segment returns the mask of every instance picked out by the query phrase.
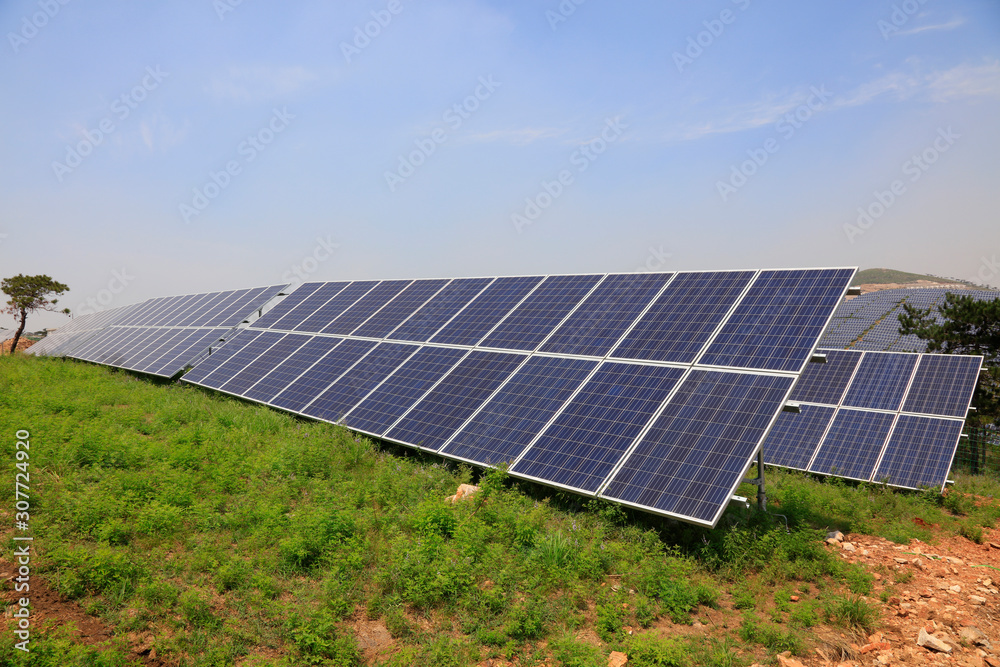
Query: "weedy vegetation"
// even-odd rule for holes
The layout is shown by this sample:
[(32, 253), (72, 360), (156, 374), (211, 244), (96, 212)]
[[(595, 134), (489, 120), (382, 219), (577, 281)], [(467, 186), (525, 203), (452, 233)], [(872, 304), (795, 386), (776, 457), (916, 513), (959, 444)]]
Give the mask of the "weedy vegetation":
[[(159, 658), (188, 667), (387, 664), (462, 667), (491, 658), (582, 667), (606, 664), (610, 650), (625, 651), (632, 665), (745, 666), (786, 650), (802, 655), (818, 644), (814, 629), (825, 623), (850, 634), (878, 627), (881, 587), (862, 569), (848, 564), (822, 542), (826, 529), (875, 534), (900, 542), (929, 536), (913, 517), (973, 539), (1000, 516), (996, 503), (979, 503), (959, 493), (908, 493), (769, 470), (769, 498), (789, 522), (733, 506), (712, 531), (513, 481), (501, 470), (483, 472), (361, 438), (342, 428), (305, 420), (178, 383), (157, 382), (86, 363), (18, 356), (0, 359), (0, 431), (6, 460), (14, 462), (15, 431), (31, 431), (32, 533), (36, 540), (32, 574), (101, 620), (115, 632), (116, 640), (95, 646), (77, 641), (70, 624), (34, 626), (30, 655), (0, 643), (0, 664), (46, 667), (140, 665), (124, 637), (148, 637)], [(480, 492), (454, 505), (443, 501), (462, 483), (478, 483)], [(1000, 492), (998, 484), (977, 478), (968, 484), (981, 496)], [(377, 627), (388, 639), (374, 648), (358, 639)], [(13, 561), (13, 530), (8, 528), (2, 556)]]

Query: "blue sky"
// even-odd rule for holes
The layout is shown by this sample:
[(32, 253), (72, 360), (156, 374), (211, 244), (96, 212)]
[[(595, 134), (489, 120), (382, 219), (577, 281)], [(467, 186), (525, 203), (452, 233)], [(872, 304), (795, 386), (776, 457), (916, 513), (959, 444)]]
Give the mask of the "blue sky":
[[(810, 3), (718, 0), (700, 3), (665, 2), (409, 0), (267, 3), (257, 0), (137, 3), (66, 0), (13, 1), (1, 3), (0, 108), (0, 274), (47, 273), (73, 288), (60, 303), (79, 313), (162, 295), (311, 280), (850, 265), (890, 267), (1000, 284), (1000, 159), (1000, 4), (985, 0)], [(45, 314), (29, 321), (29, 329), (58, 325), (66, 318)]]

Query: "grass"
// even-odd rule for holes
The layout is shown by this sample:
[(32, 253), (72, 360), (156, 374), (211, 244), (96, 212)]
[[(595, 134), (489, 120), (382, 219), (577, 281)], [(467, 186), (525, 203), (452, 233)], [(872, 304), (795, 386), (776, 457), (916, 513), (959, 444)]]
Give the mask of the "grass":
[[(152, 636), (158, 656), (189, 667), (228, 665), (355, 665), (363, 661), (356, 626), (380, 623), (392, 637), (393, 647), (378, 658), (382, 664), (463, 666), (493, 657), (529, 664), (602, 665), (612, 649), (628, 653), (631, 664), (744, 666), (777, 650), (807, 651), (819, 623), (866, 629), (879, 622), (865, 596), (879, 594), (870, 576), (822, 545), (825, 528), (871, 533), (899, 541), (928, 536), (914, 517), (957, 534), (973, 533), (1000, 517), (996, 505), (977, 505), (959, 490), (947, 495), (896, 492), (879, 486), (816, 481), (802, 474), (768, 471), (768, 490), (774, 510), (787, 515), (791, 531), (769, 517), (734, 509), (711, 531), (512, 481), (501, 470), (484, 474), (404, 449), (381, 446), (335, 426), (307, 421), (180, 384), (160, 383), (88, 364), (19, 356), (0, 358), (0, 433), (30, 430), (31, 528), (36, 549), (31, 572), (116, 630), (116, 635)], [(79, 646), (63, 628), (38, 626), (27, 658), (5, 641), (0, 647), (0, 665), (136, 665), (124, 643)], [(699, 634), (664, 640), (657, 629), (729, 616), (736, 620)], [(479, 483), (480, 493), (454, 506), (443, 501), (460, 483)], [(1000, 484), (976, 478), (966, 487), (999, 498)], [(14, 462), (15, 440), (6, 436), (2, 450)], [(579, 638), (582, 632), (601, 637), (602, 646)], [(12, 561), (13, 541), (5, 541), (3, 558)], [(802, 601), (786, 604), (793, 590)]]
[(893, 283), (904, 284), (913, 283), (919, 280), (924, 280), (941, 283), (970, 284), (962, 281), (921, 274), (917, 274), (896, 270), (880, 268), (858, 270), (852, 284), (856, 285), (865, 284), (878, 284)]

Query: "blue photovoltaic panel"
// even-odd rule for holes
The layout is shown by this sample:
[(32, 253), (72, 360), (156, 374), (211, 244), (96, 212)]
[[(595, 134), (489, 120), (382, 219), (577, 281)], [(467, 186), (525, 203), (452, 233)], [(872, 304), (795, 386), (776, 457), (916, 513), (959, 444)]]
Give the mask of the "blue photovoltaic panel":
[(285, 287), (282, 285), (257, 288), (250, 291), (246, 294), (234, 299), (223, 308), (215, 309), (201, 315), (197, 321), (199, 326), (236, 326), (262, 307), (279, 293)]
[(263, 333), (234, 352), (210, 374), (197, 382), (203, 386), (220, 389), (258, 357), (281, 339), (283, 334), (268, 331)]
[(699, 361), (699, 364), (798, 372), (808, 360), (832, 314), (845, 292), (854, 274), (854, 269), (816, 269), (762, 271)]
[(843, 405), (852, 407), (898, 411), (903, 399), (914, 367), (918, 358), (916, 354), (894, 353), (866, 352), (860, 363), (854, 379), (843, 400)]
[(172, 350), (193, 331), (202, 331), (198, 329), (165, 329), (166, 336), (157, 341), (155, 345), (149, 345), (144, 348), (139, 356), (129, 362), (129, 367), (135, 370), (144, 371), (146, 367), (154, 365), (159, 366), (158, 361)]
[(150, 300), (147, 308), (136, 312), (119, 324), (130, 326), (148, 326), (152, 324), (163, 317), (164, 313), (171, 311), (183, 300), (184, 296), (174, 296), (170, 297), (163, 297)]
[(119, 339), (110, 347), (101, 350), (92, 361), (113, 366), (119, 366), (136, 349), (155, 337), (161, 330), (153, 328), (127, 328), (130, 333), (128, 337)]
[(576, 276), (551, 276), (545, 279), (538, 288), (510, 313), (505, 320), (479, 344), (483, 347), (514, 349), (531, 351), (538, 347), (539, 343), (560, 323), (569, 312), (590, 290), (601, 279), (601, 275), (578, 275)]
[(782, 466), (802, 470), (806, 469), (836, 409), (831, 406), (802, 405), (800, 413), (781, 412), (775, 424), (763, 444), (764, 464)]
[(378, 281), (359, 281), (350, 283), (310, 314), (290, 327), (285, 327), (285, 320), (291, 319), (287, 317), (278, 323), (283, 328), (290, 328), (296, 331), (313, 332), (319, 332), (374, 287), (378, 284)]
[[(278, 303), (269, 311), (253, 323), (254, 328), (270, 328), (293, 309), (301, 304), (318, 290), (330, 285), (330, 283), (304, 283), (297, 288)], [(340, 283), (341, 288), (348, 283)]]
[(396, 280), (394, 281), (384, 281), (380, 283), (338, 317), (322, 329), (322, 333), (347, 335), (351, 333), (409, 285), (411, 281), (405, 280)]
[(920, 359), (914, 380), (905, 400), (903, 411), (908, 412), (965, 418), (978, 378), (982, 358), (977, 356), (964, 356), (933, 354), (925, 354)]
[(171, 377), (180, 371), (200, 354), (204, 353), (207, 348), (222, 337), (229, 329), (217, 328), (219, 329), (195, 329), (192, 333), (175, 344), (168, 352), (155, 362), (140, 371)]
[(512, 468), (511, 472), (589, 493), (595, 493), (683, 374), (683, 370), (677, 368), (605, 362), (526, 453)]
[(688, 517), (713, 525), (730, 500), (762, 438), (794, 381), (791, 377), (692, 370), (651, 428), (644, 436), (601, 495), (605, 497), (675, 515)]
[(542, 276), (498, 278), (464, 309), (460, 312), (438, 333), (432, 338), (431, 342), (449, 345), (475, 345), (488, 332), (529, 292), (542, 280)]
[(314, 289), (310, 289), (310, 285), (304, 285), (280, 302), (271, 310), (253, 323), (252, 328), (265, 328), (290, 330), (296, 327), (344, 290), (350, 283), (345, 282), (321, 283)]
[(348, 339), (333, 349), (324, 357), (271, 401), (273, 405), (298, 413), (311, 402), (373, 347), (377, 344), (372, 341), (353, 340)]
[(228, 293), (206, 293), (190, 295), (182, 298), (177, 307), (170, 313), (165, 315), (153, 324), (160, 326), (185, 326), (189, 320), (196, 318), (199, 313), (208, 310), (208, 304), (223, 300)]
[(404, 322), (388, 336), (389, 339), (410, 341), (425, 342), (488, 285), (493, 280), (489, 278), (467, 278), (454, 280)]
[(209, 375), (213, 373), (234, 355), (257, 338), (261, 332), (244, 329), (237, 332), (219, 348), (185, 374), (183, 379), (188, 382), (199, 384)]
[(388, 431), (385, 437), (434, 451), (438, 450), (456, 430), (515, 370), (527, 358), (523, 355), (474, 351), (446, 375), (439, 384), (408, 412), (402, 420)]
[(667, 273), (649, 273), (645, 274), (617, 274), (607, 276), (596, 289), (553, 334), (539, 350), (544, 352), (593, 356), (601, 357), (605, 356), (673, 274)]
[(820, 447), (813, 463), (808, 470), (812, 472), (837, 476), (866, 481), (870, 479), (879, 455), (891, 428), (895, 415), (890, 413), (864, 411), (860, 410), (840, 409), (836, 415), (828, 433)]
[(244, 393), (244, 397), (261, 402), (269, 402), (323, 357), (340, 344), (344, 339), (325, 337), (312, 337), (308, 335), (297, 335), (307, 342), (301, 348), (275, 367), (256, 384)]
[(378, 338), (384, 338), (403, 321), (410, 316), (428, 300), (438, 292), (448, 281), (440, 278), (440, 280), (420, 280), (414, 281), (360, 327), (351, 333), (355, 336)]
[(304, 410), (305, 414), (331, 422), (338, 422), (349, 409), (359, 402), (418, 349), (416, 345), (381, 343), (332, 385)]
[(520, 368), (475, 417), (471, 419), (447, 446), (441, 450), (442, 454), (486, 465), (494, 465), (504, 462), (513, 462), (534, 438), (596, 365), (596, 361), (547, 357), (533, 357)]
[(103, 335), (90, 340), (85, 344), (73, 351), (70, 355), (73, 358), (96, 362), (103, 350), (108, 349), (125, 339), (133, 337), (142, 332), (142, 329), (128, 328), (123, 327), (121, 328), (111, 328)]
[(828, 357), (826, 363), (807, 363), (789, 398), (796, 401), (838, 405), (861, 357), (861, 352), (837, 350), (819, 350)]
[(120, 354), (113, 365), (125, 368), (129, 368), (138, 363), (146, 356), (147, 351), (159, 349), (161, 345), (166, 344), (175, 334), (175, 330), (171, 329), (152, 328), (148, 330), (151, 333), (139, 343), (130, 345), (120, 349)]
[(242, 395), (280, 363), (296, 352), (303, 345), (307, 342), (308, 337), (295, 334), (289, 334), (280, 338), (257, 358), (247, 364), (220, 387), (221, 390), (233, 394)]
[(683, 363), (692, 362), (743, 292), (755, 273), (751, 271), (679, 273), (611, 355), (616, 358), (678, 362)]
[(466, 354), (466, 350), (450, 348), (424, 347), (414, 355), (389, 377), (360, 405), (351, 410), (344, 418), (344, 423), (350, 428), (380, 436)]
[(963, 426), (963, 421), (918, 416), (901, 415), (890, 438), (881, 462), (871, 481), (909, 488), (931, 487), (943, 488), (956, 450)]

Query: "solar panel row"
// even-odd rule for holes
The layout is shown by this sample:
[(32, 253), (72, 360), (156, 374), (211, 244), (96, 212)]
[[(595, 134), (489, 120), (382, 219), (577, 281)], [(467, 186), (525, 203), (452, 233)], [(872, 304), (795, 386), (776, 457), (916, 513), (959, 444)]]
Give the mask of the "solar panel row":
[(791, 400), (803, 403), (799, 413), (782, 413), (764, 443), (765, 463), (818, 473), (909, 488), (944, 486), (970, 403), (983, 357), (950, 355), (836, 350), (823, 350), (827, 363), (808, 364), (792, 392)]
[(305, 284), (187, 373), (183, 380), (322, 420), (342, 423), (357, 431), (487, 467), (507, 463), (512, 475), (707, 525), (715, 525), (853, 275), (853, 269), (552, 276)]

